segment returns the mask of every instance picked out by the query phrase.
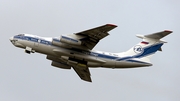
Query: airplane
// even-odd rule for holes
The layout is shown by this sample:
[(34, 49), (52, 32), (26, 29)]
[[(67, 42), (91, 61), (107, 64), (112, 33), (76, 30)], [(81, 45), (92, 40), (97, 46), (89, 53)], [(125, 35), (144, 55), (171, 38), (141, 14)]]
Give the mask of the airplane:
[(113, 53), (94, 50), (93, 49), (99, 41), (109, 35), (109, 33), (108, 32), (117, 27), (117, 25), (111, 24), (105, 24), (105, 25), (94, 28), (80, 32), (72, 34), (64, 35), (59, 36), (61, 37), (41, 37), (36, 35), (26, 34), (24, 33), (16, 35), (10, 38), (11, 43), (15, 46), (21, 48), (25, 49), (25, 52), (29, 54), (31, 53), (35, 53), (35, 52), (47, 55), (47, 59), (52, 61), (51, 65), (58, 68), (65, 69), (69, 69), (73, 68), (80, 78), (85, 81), (92, 82), (91, 78), (91, 74), (89, 70), (89, 68), (96, 68), (100, 67), (105, 68), (114, 68), (112, 69), (121, 68), (132, 68), (148, 66), (152, 66), (152, 63), (150, 61), (151, 56), (157, 52), (158, 51), (162, 51), (161, 47), (164, 43), (168, 43), (160, 39), (162, 38), (171, 33), (172, 33), (172, 31), (166, 30), (159, 32), (151, 34), (145, 35), (136, 35), (137, 37), (142, 39), (143, 40), (128, 50), (124, 52), (118, 53)]

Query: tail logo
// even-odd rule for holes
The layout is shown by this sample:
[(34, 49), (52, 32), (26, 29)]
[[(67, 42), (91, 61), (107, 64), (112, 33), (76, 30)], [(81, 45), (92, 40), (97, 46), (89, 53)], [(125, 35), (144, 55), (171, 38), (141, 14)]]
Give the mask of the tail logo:
[(133, 48), (135, 53), (141, 53), (145, 50), (139, 45), (135, 45), (137, 46), (133, 46), (135, 47)]

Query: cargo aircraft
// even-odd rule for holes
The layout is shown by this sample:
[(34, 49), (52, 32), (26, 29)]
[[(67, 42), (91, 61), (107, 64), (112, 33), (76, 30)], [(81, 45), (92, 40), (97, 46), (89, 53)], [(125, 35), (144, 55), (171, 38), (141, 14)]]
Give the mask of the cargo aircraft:
[(51, 65), (62, 69), (69, 69), (73, 68), (77, 74), (78, 74), (81, 79), (90, 82), (92, 82), (89, 67), (94, 68), (102, 67), (105, 68), (131, 68), (148, 66), (152, 66), (151, 61), (150, 63), (150, 58), (154, 53), (158, 51), (162, 51), (161, 46), (166, 42), (160, 39), (171, 33), (173, 32), (168, 30), (146, 35), (138, 35), (136, 36), (142, 39), (142, 41), (135, 45), (127, 51), (119, 53), (114, 53), (99, 51), (92, 50), (100, 40), (109, 35), (109, 31), (117, 27), (116, 25), (111, 24), (107, 24), (102, 26), (94, 28), (77, 33), (66, 35), (62, 35), (59, 37), (42, 37), (34, 35), (26, 34), (19, 34), (14, 36), (10, 38), (11, 43), (15, 46), (18, 47), (25, 49), (25, 52), (29, 54), (32, 53), (36, 53), (34, 52), (41, 53), (47, 55), (47, 59), (52, 61)]

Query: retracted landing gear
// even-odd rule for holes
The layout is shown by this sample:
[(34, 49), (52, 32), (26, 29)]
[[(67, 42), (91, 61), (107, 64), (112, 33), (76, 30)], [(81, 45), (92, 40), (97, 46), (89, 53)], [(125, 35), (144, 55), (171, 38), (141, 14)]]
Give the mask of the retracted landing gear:
[(34, 51), (31, 47), (26, 47), (25, 49), (25, 53), (31, 54), (29, 53), (35, 53), (35, 49)]

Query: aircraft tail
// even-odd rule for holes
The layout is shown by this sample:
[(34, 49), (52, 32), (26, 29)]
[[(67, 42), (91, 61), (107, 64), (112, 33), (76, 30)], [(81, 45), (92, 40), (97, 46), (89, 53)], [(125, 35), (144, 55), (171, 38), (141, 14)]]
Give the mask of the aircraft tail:
[(142, 42), (139, 43), (127, 51), (123, 53), (125, 54), (122, 55), (126, 56), (128, 57), (124, 60), (129, 60), (131, 57), (131, 61), (133, 58), (133, 61), (139, 61), (143, 62), (150, 63), (150, 58), (154, 53), (158, 51), (162, 51), (162, 50), (161, 46), (165, 43), (168, 43), (160, 39), (166, 36), (171, 33), (173, 32), (171, 31), (166, 30), (164, 31), (155, 33), (147, 35), (135, 35), (138, 37), (143, 39)]

